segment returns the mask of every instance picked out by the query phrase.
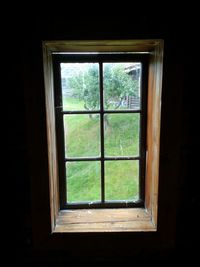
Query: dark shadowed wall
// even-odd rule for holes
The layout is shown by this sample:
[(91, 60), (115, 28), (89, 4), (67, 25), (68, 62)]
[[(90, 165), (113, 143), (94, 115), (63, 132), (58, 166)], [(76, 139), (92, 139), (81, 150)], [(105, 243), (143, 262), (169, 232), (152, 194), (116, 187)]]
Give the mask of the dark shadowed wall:
[[(199, 203), (198, 172), (199, 131), (198, 126), (199, 119), (198, 77), (196, 65), (196, 36), (197, 18), (188, 19), (184, 13), (153, 13), (145, 12), (133, 15), (124, 13), (119, 16), (111, 16), (107, 13), (103, 18), (98, 14), (92, 13), (72, 18), (68, 18), (69, 10), (56, 16), (25, 13), (17, 25), (18, 30), (14, 33), (17, 37), (19, 48), (15, 61), (15, 73), (17, 86), (13, 89), (11, 103), (15, 113), (10, 122), (10, 131), (14, 131), (16, 138), (11, 137), (10, 153), (16, 155), (12, 168), (15, 180), (16, 219), (17, 225), (16, 230), (15, 247), (17, 264), (29, 266), (81, 266), (85, 263), (90, 266), (114, 266), (134, 261), (142, 262), (165, 261), (171, 261), (173, 257), (178, 260), (183, 258), (194, 259), (198, 248), (195, 244), (199, 231), (198, 221), (196, 217), (200, 207)], [(43, 145), (46, 141), (45, 122), (45, 114), (42, 67), (42, 40), (99, 39), (146, 39), (149, 38), (161, 38), (165, 41), (164, 60), (162, 110), (161, 139), (159, 199), (162, 216), (159, 218), (159, 222), (166, 225), (172, 237), (170, 243), (157, 247), (151, 246), (146, 250), (139, 244), (132, 250), (132, 239), (126, 235), (114, 235), (98, 237), (98, 249), (89, 249), (93, 239), (85, 238), (85, 245), (88, 249), (81, 249), (78, 245), (76, 250), (38, 250), (34, 247), (32, 235), (32, 225), (33, 219), (31, 205), (31, 179), (38, 173), (45, 173), (47, 166), (46, 153), (43, 149)], [(120, 241), (127, 242), (126, 249), (117, 248), (116, 243)], [(109, 242), (110, 249), (103, 249), (103, 242)], [(84, 236), (80, 236), (76, 238), (77, 245)]]

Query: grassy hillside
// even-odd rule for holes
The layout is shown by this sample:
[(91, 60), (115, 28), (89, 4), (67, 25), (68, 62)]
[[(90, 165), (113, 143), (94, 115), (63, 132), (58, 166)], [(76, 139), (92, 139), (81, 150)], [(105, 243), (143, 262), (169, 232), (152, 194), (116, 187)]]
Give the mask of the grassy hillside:
[[(84, 115), (64, 115), (65, 135), (65, 149), (66, 157), (91, 157), (100, 156), (100, 120), (99, 115), (93, 115), (91, 119), (88, 115), (82, 114)], [(104, 140), (105, 156), (137, 156), (139, 152), (139, 134), (138, 130), (139, 124), (139, 114), (108, 114), (106, 120), (106, 128), (104, 131), (105, 142)], [(67, 180), (67, 197), (69, 202), (86, 201), (96, 201), (100, 200), (101, 167), (100, 162), (88, 161), (82, 162), (70, 162), (66, 164)], [(128, 200), (137, 199), (138, 195), (138, 180), (139, 166), (138, 161), (117, 160), (119, 161), (105, 161), (105, 194), (106, 200)], [(70, 104), (73, 109), (79, 109), (83, 104), (74, 100)]]

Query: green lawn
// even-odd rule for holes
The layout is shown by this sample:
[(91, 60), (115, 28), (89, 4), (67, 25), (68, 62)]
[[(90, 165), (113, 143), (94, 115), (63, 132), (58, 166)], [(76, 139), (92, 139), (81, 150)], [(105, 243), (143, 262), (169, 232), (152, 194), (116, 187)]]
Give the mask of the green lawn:
[[(65, 152), (67, 157), (81, 157), (100, 156), (100, 120), (99, 115), (93, 115), (93, 119), (87, 115), (65, 115), (64, 119), (65, 131)], [(107, 118), (108, 123), (104, 132), (105, 140), (104, 144), (105, 148), (105, 156), (137, 156), (139, 152), (139, 134), (138, 130), (139, 124), (139, 114), (109, 114)], [(101, 169), (100, 162), (88, 161), (82, 162), (73, 162), (67, 163), (66, 169), (67, 173), (67, 197), (69, 202), (86, 201), (96, 201), (100, 200), (100, 171)], [(138, 181), (139, 165), (138, 161), (105, 161), (105, 194), (106, 200), (130, 200), (137, 199), (138, 195)], [(75, 110), (79, 110), (83, 108), (83, 102), (73, 99), (68, 98), (67, 105), (68, 109)], [(65, 106), (66, 102), (63, 103)]]

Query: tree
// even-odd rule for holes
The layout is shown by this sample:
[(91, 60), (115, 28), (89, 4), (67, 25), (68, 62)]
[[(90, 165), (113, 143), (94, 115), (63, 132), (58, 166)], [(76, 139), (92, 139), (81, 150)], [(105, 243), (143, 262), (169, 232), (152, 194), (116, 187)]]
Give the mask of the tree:
[(105, 94), (104, 105), (106, 109), (117, 109), (124, 105), (126, 106), (128, 102), (127, 101), (128, 97), (137, 95), (138, 89), (139, 83), (138, 85), (138, 80), (133, 80), (131, 76), (127, 73), (125, 71), (125, 65), (122, 63), (106, 63), (104, 69), (104, 86)]
[[(126, 106), (128, 102), (128, 97), (137, 95), (139, 85), (138, 80), (134, 80), (129, 74), (125, 72), (125, 63), (104, 63), (103, 77), (104, 95), (104, 109), (117, 109), (122, 106)], [(89, 64), (87, 68), (83, 70), (80, 69), (76, 74), (69, 78), (69, 84), (72, 89), (73, 97), (77, 98), (84, 101), (84, 106), (86, 110), (94, 110), (99, 108), (100, 101), (99, 92), (99, 69), (98, 64)]]

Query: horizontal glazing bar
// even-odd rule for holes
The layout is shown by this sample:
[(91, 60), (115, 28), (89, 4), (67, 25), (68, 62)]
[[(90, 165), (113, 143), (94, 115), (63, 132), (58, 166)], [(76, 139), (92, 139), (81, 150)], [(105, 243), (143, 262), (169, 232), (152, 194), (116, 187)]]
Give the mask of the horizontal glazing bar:
[(143, 111), (141, 110), (112, 110), (96, 111), (86, 111), (82, 110), (84, 111), (61, 111), (62, 114), (97, 114), (104, 113), (102, 114), (118, 113), (140, 113)]
[(99, 111), (86, 111), (82, 110), (84, 111), (61, 111), (62, 114), (98, 114), (101, 112)]
[(106, 114), (109, 113), (141, 113), (141, 109), (135, 110), (125, 109), (127, 110), (105, 110), (102, 112)]
[(65, 162), (70, 161), (94, 161), (109, 160), (139, 160), (142, 158), (140, 157), (106, 157), (102, 159), (101, 157), (76, 157), (72, 158), (65, 158)]
[(121, 200), (123, 201), (117, 201), (93, 202), (82, 202), (70, 203), (66, 203), (66, 205), (65, 209), (73, 209), (90, 208), (123, 208), (138, 207), (142, 207), (144, 206), (144, 202), (141, 200), (135, 201), (125, 201)]
[(127, 156), (125, 157), (105, 157), (104, 160), (139, 160), (142, 158), (138, 156), (138, 157)]
[(72, 157), (74, 158), (70, 157), (72, 158), (65, 158), (65, 162), (70, 161), (99, 161), (102, 159), (99, 157)]

